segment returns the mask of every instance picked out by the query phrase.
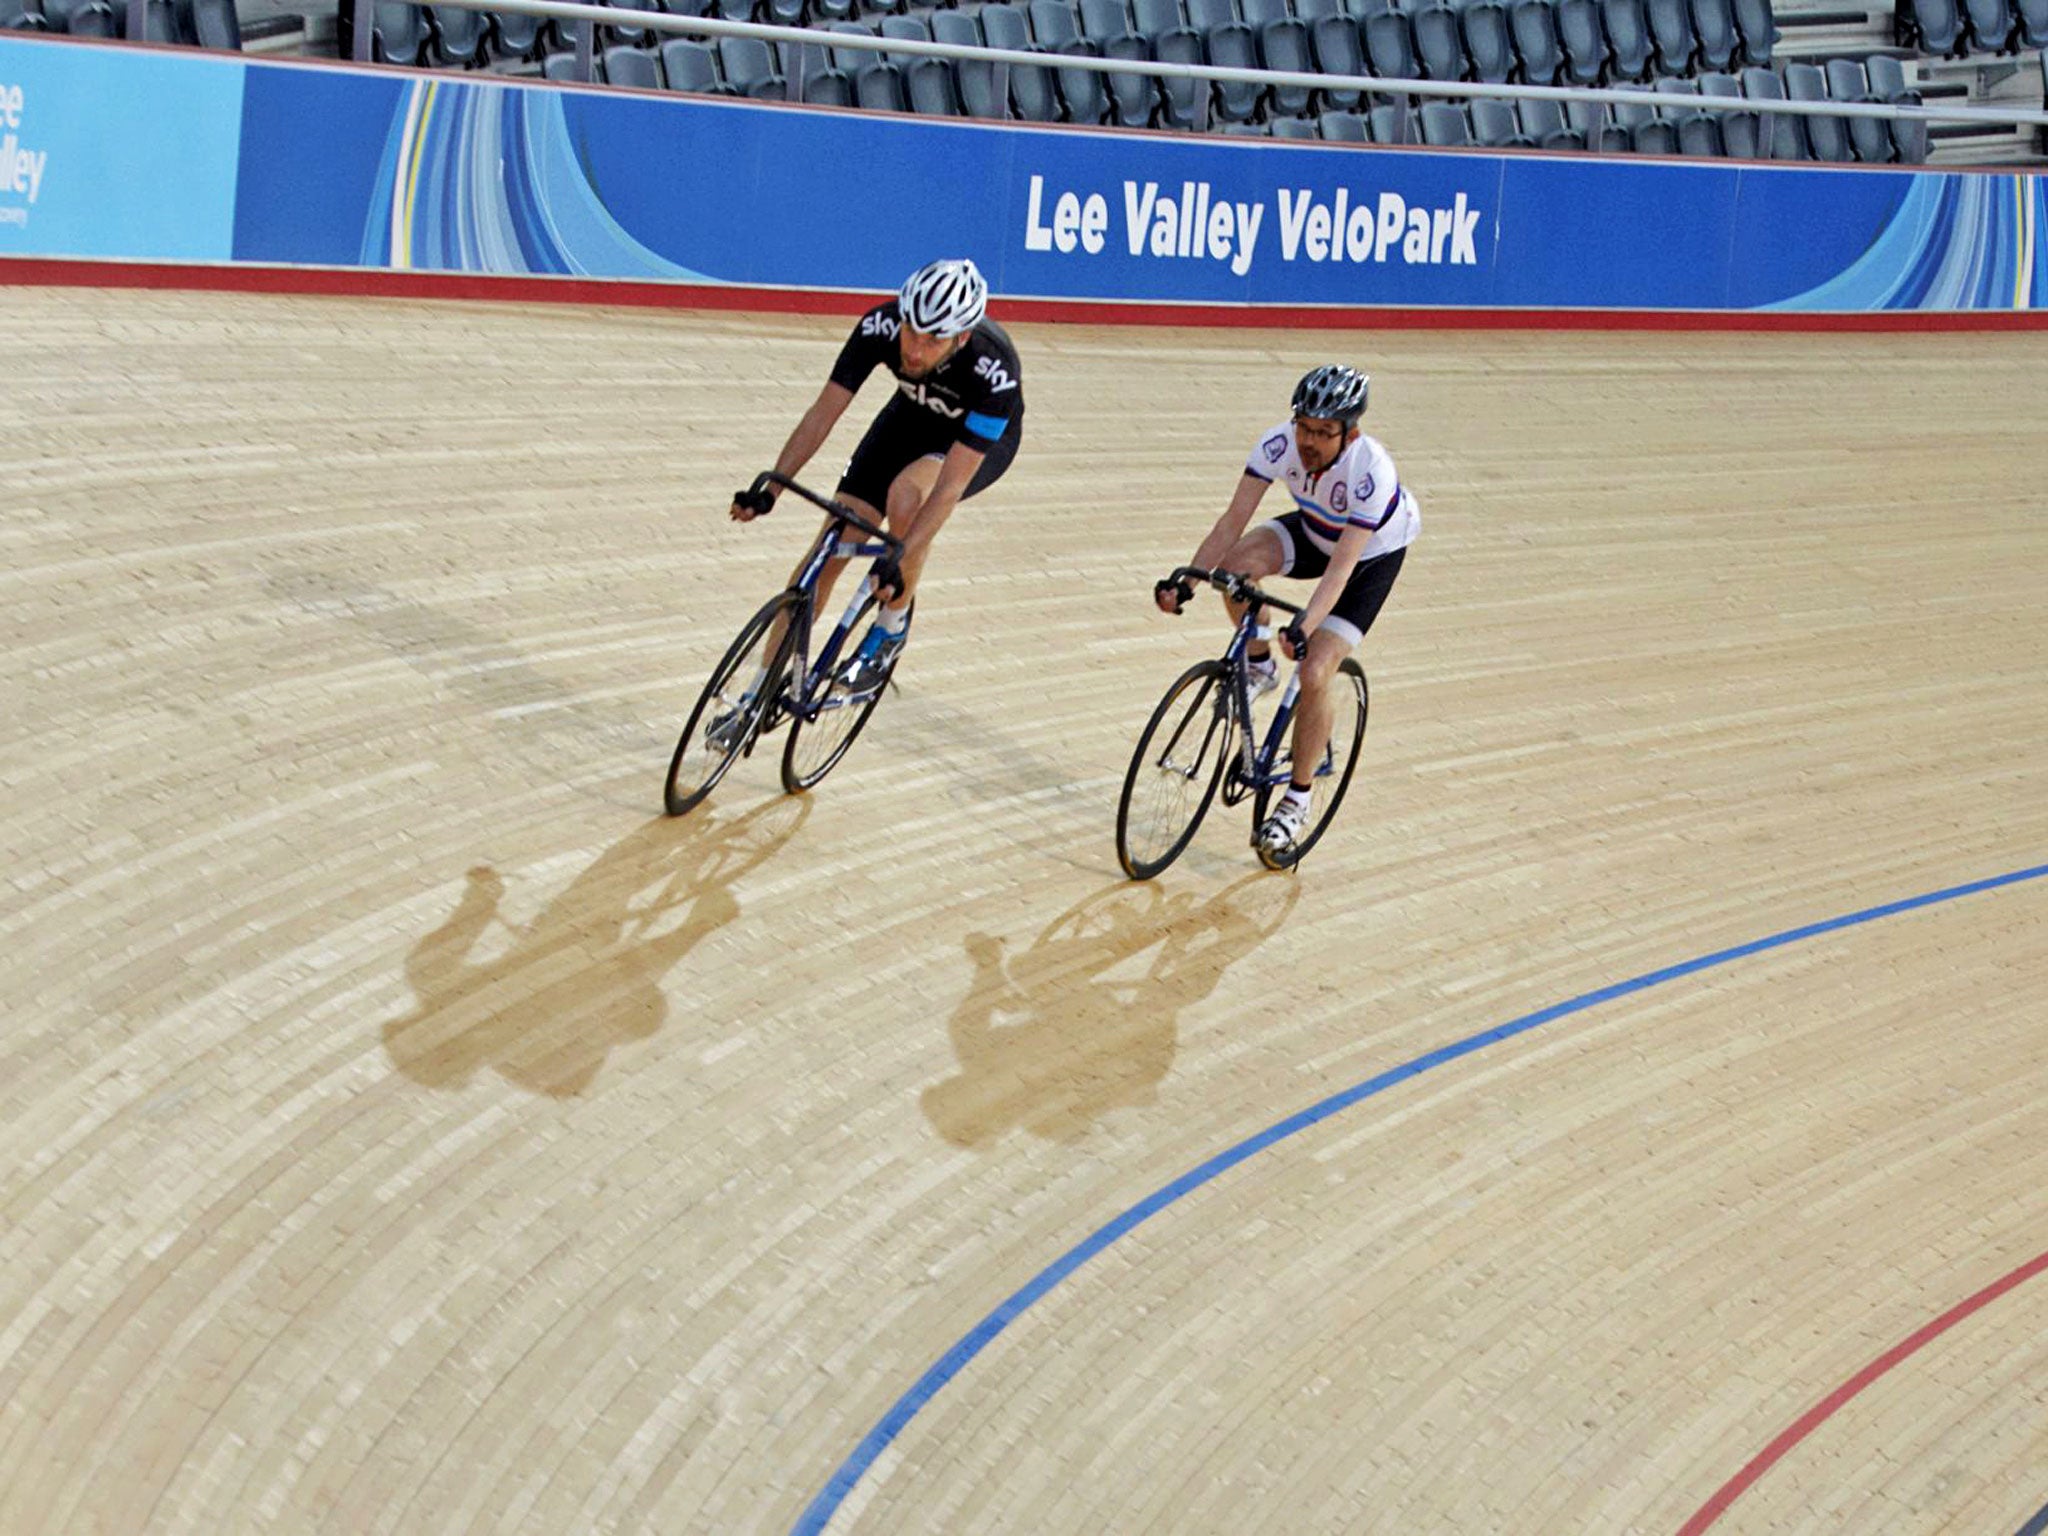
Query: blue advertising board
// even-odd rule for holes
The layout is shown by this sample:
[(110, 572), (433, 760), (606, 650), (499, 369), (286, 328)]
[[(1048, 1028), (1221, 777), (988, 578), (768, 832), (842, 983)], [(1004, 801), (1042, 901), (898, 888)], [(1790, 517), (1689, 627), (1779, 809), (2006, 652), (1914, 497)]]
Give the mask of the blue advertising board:
[[(1516, 154), (1450, 153), (936, 120), (337, 66), (249, 62), (0, 39), (0, 79), (30, 81), (13, 138), (0, 140), (0, 219), (26, 198), (39, 244), (0, 222), (0, 250), (333, 268), (874, 292), (937, 253), (973, 255), (1001, 297), (1210, 306), (1722, 312), (2036, 309), (2048, 293), (2048, 191), (2036, 176)], [(42, 165), (89, 167), (107, 192), (83, 202), (49, 203), (58, 183), (35, 184)]]
[(9, 39), (0, 44), (0, 255), (211, 261), (229, 258), (240, 145), (242, 65), (235, 61), (57, 42)]

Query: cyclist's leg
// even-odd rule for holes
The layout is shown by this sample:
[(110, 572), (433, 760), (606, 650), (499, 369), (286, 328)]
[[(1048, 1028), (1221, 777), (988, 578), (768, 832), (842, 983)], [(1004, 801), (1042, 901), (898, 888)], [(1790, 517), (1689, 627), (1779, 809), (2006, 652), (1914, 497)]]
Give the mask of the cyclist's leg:
[[(1324, 569), (1325, 557), (1301, 534), (1299, 513), (1291, 513), (1249, 528), (1225, 555), (1222, 568), (1241, 574), (1256, 582), (1276, 575), (1316, 577)], [(1232, 628), (1241, 620), (1245, 605), (1225, 598)], [(1264, 642), (1254, 643), (1253, 655), (1264, 656), (1268, 648)]]
[(1308, 656), (1299, 669), (1300, 689), (1292, 741), (1292, 753), (1297, 777), (1314, 771), (1328, 743), (1331, 724), (1330, 681), (1345, 658), (1361, 643), (1384, 604), (1405, 557), (1405, 550), (1397, 550), (1361, 563), (1350, 578), (1333, 611), (1310, 637)]
[[(917, 518), (936, 483), (950, 445), (942, 443), (905, 465), (891, 482), (886, 500), (887, 526), (897, 537), (908, 539), (916, 526)], [(1021, 434), (1014, 431), (984, 453), (983, 460), (960, 497), (963, 502), (976, 496), (998, 481), (1013, 462)], [(919, 554), (903, 562), (904, 588), (900, 598), (888, 606), (892, 612), (899, 612), (910, 600), (930, 548), (928, 543)]]

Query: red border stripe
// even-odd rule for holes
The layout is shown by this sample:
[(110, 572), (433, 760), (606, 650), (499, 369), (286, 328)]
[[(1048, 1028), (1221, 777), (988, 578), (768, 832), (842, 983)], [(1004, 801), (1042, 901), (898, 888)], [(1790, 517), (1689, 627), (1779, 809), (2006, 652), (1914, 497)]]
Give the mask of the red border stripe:
[[(0, 284), (174, 289), (332, 296), (471, 300), (828, 314), (855, 314), (875, 301), (871, 292), (341, 268), (192, 264), (0, 257)], [(1828, 312), (1490, 308), (1484, 309), (1199, 304), (1016, 298), (994, 302), (999, 319), (1196, 327), (1353, 329), (1525, 329), (1702, 332), (1938, 332), (2048, 329), (2048, 309), (2021, 310)]]
[(1935, 1338), (2011, 1290), (2048, 1268), (2047, 1251), (1942, 1314), (1865, 1366), (1785, 1429), (1699, 1508), (1681, 1528), (1677, 1536), (1695, 1536), (1712, 1525), (1733, 1502), (1810, 1433), (1866, 1387)]

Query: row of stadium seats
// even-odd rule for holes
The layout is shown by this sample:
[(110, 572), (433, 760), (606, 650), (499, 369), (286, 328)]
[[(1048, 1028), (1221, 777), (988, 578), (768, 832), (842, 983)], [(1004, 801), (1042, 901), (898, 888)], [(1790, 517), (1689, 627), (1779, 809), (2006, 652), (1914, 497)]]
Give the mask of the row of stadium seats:
[(2048, 0), (1897, 0), (1893, 19), (1894, 35), (1899, 44), (1936, 57), (1965, 57), (1975, 54), (2013, 54), (2048, 47)]
[[(127, 38), (129, 15), (128, 0), (0, 0), (0, 29), (49, 32), (99, 38)], [(143, 28), (137, 40), (240, 51), (241, 34), (233, 0), (146, 0)]]
[[(1292, 15), (1279, 0), (1203, 0), (1124, 0), (1029, 0), (826, 23), (832, 29), (860, 28), (910, 40), (1235, 67), (1438, 80), (1587, 85), (1769, 64), (1777, 34), (1768, 0), (1470, 0), (1457, 7), (1434, 0), (1411, 11), (1394, 9), (1383, 0), (1354, 0), (1366, 14), (1340, 9), (1338, 0), (1298, 0)], [(573, 45), (571, 39), (528, 17), (377, 1), (373, 29), (375, 57), (388, 63), (462, 65), (525, 59)], [(600, 44), (652, 44), (650, 29), (624, 22), (603, 28)], [(1019, 115), (1041, 121), (1044, 93), (1029, 88)]]
[[(1399, 98), (1372, 104), (1360, 90), (1239, 87), (1072, 69), (1012, 72), (1010, 94), (1048, 121), (1192, 128), (1206, 116), (1226, 132), (1494, 147), (1584, 148), (1657, 154), (1759, 156), (1759, 133), (1768, 133), (1770, 158), (1920, 162), (1927, 158), (1925, 124), (1714, 111), (1684, 104), (1688, 97), (1917, 103), (1898, 60), (1877, 54), (1868, 61), (1837, 59), (1820, 66), (1792, 62), (1781, 72), (1765, 66), (1656, 82), (1670, 105), (1623, 104), (1604, 112), (1585, 104), (1479, 99), (1468, 106), (1434, 99), (1404, 110)], [(892, 64), (881, 54), (841, 48), (772, 49), (760, 40), (727, 38), (714, 45), (672, 37), (654, 51), (616, 43), (595, 58), (601, 80), (629, 87), (810, 101), (938, 116), (1001, 116), (993, 69), (979, 63), (919, 58)], [(575, 79), (572, 54), (551, 54), (546, 71), (553, 79)], [(1213, 90), (1206, 114), (1196, 92)], [(803, 69), (800, 92), (790, 87)]]

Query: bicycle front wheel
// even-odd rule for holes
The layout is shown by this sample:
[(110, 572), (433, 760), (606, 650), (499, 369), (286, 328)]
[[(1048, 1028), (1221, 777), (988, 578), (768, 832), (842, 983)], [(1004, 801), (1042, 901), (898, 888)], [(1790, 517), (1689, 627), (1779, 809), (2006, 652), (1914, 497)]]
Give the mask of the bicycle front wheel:
[(1130, 763), (1120, 798), (1116, 831), (1118, 862), (1132, 879), (1150, 879), (1170, 865), (1192, 840), (1216, 793), (1233, 743), (1233, 720), (1226, 683), (1229, 671), (1219, 659), (1195, 664), (1168, 688), (1144, 729)]
[[(821, 782), (846, 754), (879, 703), (897, 663), (892, 662), (881, 684), (862, 694), (852, 693), (842, 680), (845, 666), (881, 605), (872, 594), (867, 597), (847, 633), (847, 648), (838, 657), (822, 657), (818, 665), (830, 670), (814, 701), (806, 701), (805, 709), (794, 715), (782, 758), (781, 775), (786, 793), (805, 792)], [(916, 607), (913, 599), (905, 623), (906, 636)]]
[[(1367, 720), (1368, 692), (1366, 676), (1355, 658), (1346, 657), (1331, 682), (1331, 726), (1329, 743), (1313, 777), (1315, 818), (1293, 845), (1279, 851), (1258, 847), (1260, 860), (1270, 869), (1285, 869), (1299, 862), (1319, 840), (1330, 825), (1350, 783), (1362, 745)], [(1276, 786), (1262, 786), (1256, 796), (1253, 822), (1255, 829), (1264, 824)]]
[[(676, 745), (665, 783), (665, 807), (671, 816), (684, 814), (706, 798), (741, 753), (751, 746), (776, 700), (794, 641), (800, 593), (787, 592), (766, 603), (741, 630), (706, 683)], [(767, 656), (771, 632), (778, 616), (787, 618), (773, 657)]]

